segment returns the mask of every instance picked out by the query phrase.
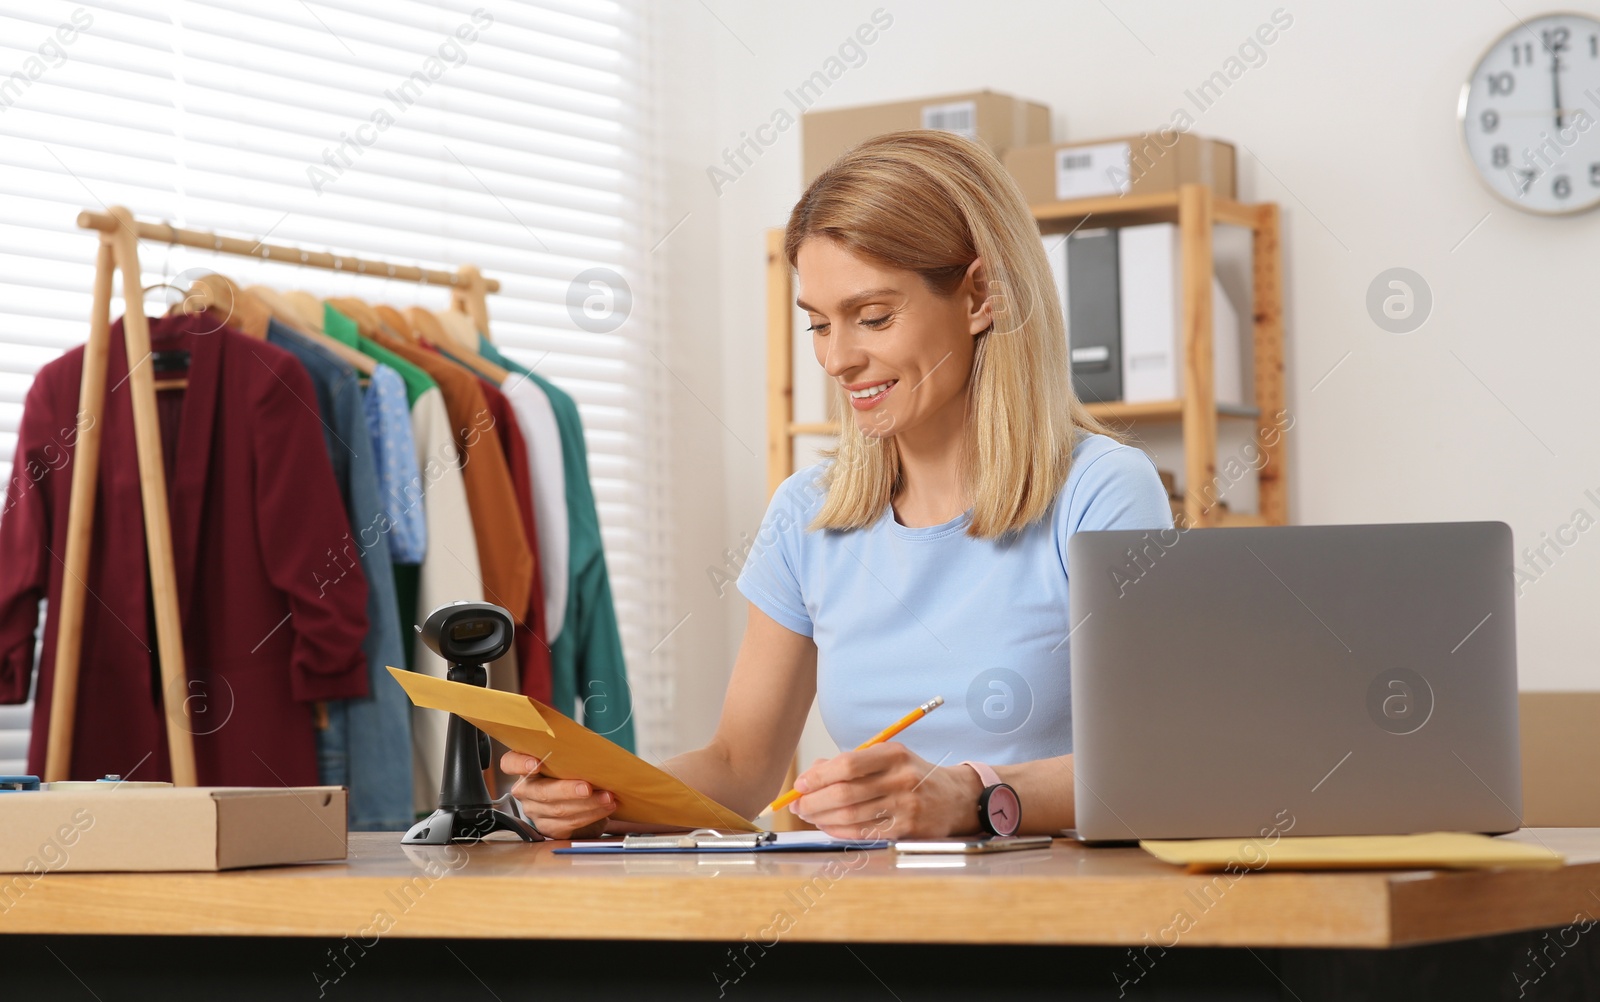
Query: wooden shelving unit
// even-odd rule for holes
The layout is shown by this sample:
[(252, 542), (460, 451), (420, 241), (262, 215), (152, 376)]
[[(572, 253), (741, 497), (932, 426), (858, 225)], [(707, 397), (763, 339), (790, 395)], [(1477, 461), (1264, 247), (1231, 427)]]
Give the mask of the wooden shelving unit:
[[(1190, 184), (1176, 192), (1037, 204), (1031, 207), (1042, 233), (1066, 233), (1092, 220), (1099, 227), (1165, 222), (1178, 224), (1182, 257), (1181, 320), (1185, 342), (1184, 398), (1170, 401), (1090, 404), (1089, 409), (1097, 418), (1126, 427), (1139, 423), (1181, 422), (1185, 462), (1185, 497), (1182, 518), (1189, 526), (1280, 525), (1287, 523), (1287, 483), (1284, 477), (1285, 441), (1275, 422), (1284, 405), (1281, 252), (1279, 240), (1279, 211), (1276, 203), (1243, 203), (1216, 197), (1206, 186)], [(1212, 311), (1213, 227), (1218, 224), (1241, 226), (1252, 233), (1254, 407), (1218, 406), (1214, 394)], [(769, 496), (793, 470), (795, 436), (837, 434), (834, 422), (795, 422), (793, 400), (793, 279), (783, 253), (783, 232), (775, 229), (767, 233), (768, 419)], [(1216, 482), (1218, 420), (1222, 418), (1251, 420), (1263, 458), (1258, 471), (1259, 514), (1237, 514), (1208, 506), (1198, 487)]]

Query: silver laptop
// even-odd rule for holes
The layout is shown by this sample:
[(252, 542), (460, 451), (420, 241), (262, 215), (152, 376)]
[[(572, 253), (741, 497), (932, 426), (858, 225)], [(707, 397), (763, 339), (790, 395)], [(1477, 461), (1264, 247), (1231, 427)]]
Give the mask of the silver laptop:
[(1519, 828), (1521, 811), (1512, 533), (1502, 522), (1435, 523), (1078, 532), (1069, 539), (1072, 713), (1077, 834), (1084, 840), (1410, 833), (1447, 830), (1499, 833)]

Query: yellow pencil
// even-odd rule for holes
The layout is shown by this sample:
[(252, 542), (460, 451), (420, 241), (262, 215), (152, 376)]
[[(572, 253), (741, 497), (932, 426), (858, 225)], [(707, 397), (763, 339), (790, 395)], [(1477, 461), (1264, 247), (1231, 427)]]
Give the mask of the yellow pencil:
[[(942, 696), (937, 696), (927, 702), (922, 704), (888, 727), (855, 749), (859, 751), (891, 739), (936, 708), (944, 703)], [(769, 805), (766, 813), (774, 812), (787, 806), (803, 795), (797, 790), (791, 789)]]

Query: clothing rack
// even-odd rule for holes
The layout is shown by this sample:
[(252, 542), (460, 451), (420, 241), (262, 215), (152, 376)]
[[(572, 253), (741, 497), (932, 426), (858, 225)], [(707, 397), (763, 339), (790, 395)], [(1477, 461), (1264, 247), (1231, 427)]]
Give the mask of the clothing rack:
[(78, 227), (98, 231), (99, 238), (89, 338), (85, 348), (79, 400), (80, 425), (87, 424), (77, 437), (69, 497), (67, 535), (45, 771), (46, 781), (68, 780), (74, 731), (88, 568), (98, 473), (109, 347), (114, 272), (122, 273), (125, 305), (124, 325), (135, 438), (170, 763), (175, 786), (196, 786), (197, 774), (186, 699), (171, 698), (186, 690), (187, 678), (166, 487), (152, 367), (133, 362), (150, 354), (150, 332), (144, 309), (138, 249), (139, 240), (187, 246), (220, 253), (450, 288), (452, 307), (466, 313), (481, 331), (488, 332), (487, 294), (501, 289), (498, 280), (485, 279), (477, 267), (468, 264), (452, 272), (259, 242), (139, 220), (125, 207), (111, 206), (104, 212), (85, 210), (76, 218)]

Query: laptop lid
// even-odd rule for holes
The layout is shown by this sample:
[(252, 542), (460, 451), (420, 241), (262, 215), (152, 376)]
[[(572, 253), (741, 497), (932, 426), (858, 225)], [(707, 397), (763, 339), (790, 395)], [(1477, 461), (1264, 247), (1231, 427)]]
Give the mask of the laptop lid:
[(1502, 522), (1082, 531), (1069, 538), (1073, 736), (1077, 830), (1091, 840), (1401, 833), (1447, 830), (1502, 832), (1518, 828), (1521, 810), (1512, 535)]

